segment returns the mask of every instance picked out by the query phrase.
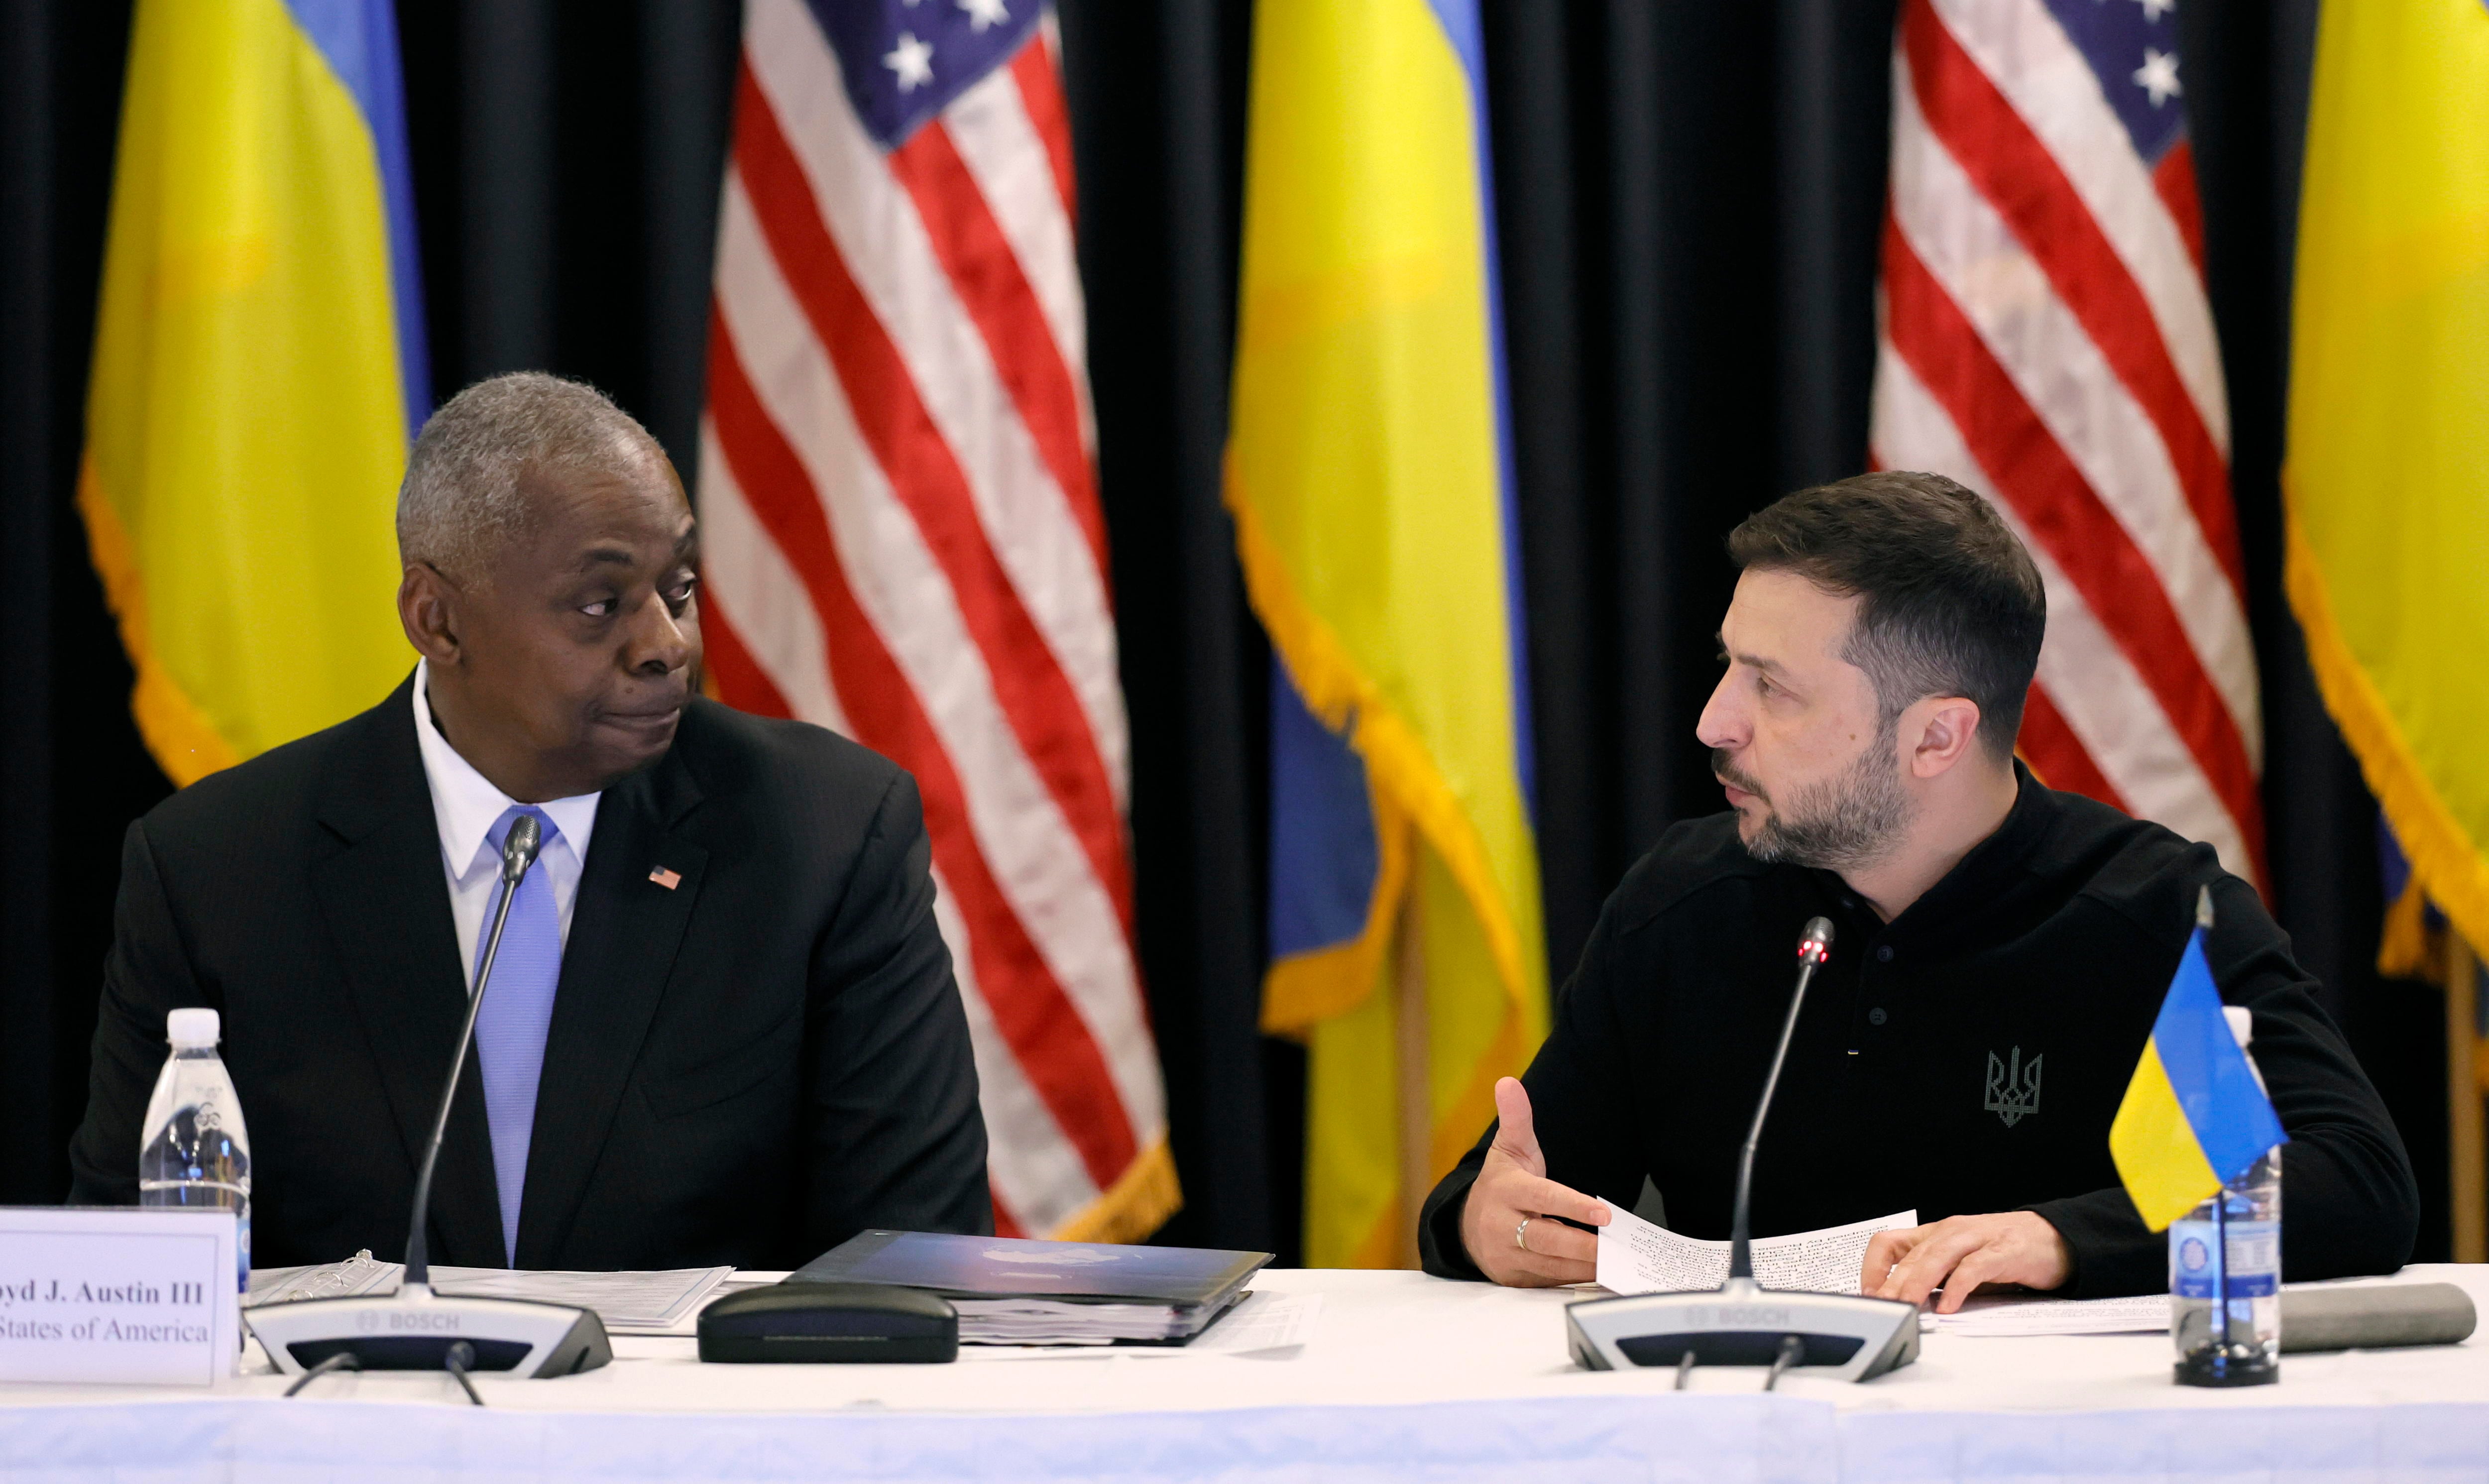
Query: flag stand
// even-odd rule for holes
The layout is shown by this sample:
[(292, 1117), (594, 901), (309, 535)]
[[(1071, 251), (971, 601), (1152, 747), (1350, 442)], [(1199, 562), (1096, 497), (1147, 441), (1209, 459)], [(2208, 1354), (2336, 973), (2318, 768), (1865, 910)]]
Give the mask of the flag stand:
[(1419, 883), (1414, 871), (1405, 889), (1394, 935), (1393, 985), (1398, 1109), (1401, 1229), (1393, 1247), (1395, 1267), (1414, 1269), (1419, 1266), (1416, 1239), (1417, 1219), (1436, 1178), (1432, 1165), (1431, 1063), (1426, 973)]
[(2484, 1112), (2478, 1052), (2480, 1040), (2476, 964), (2474, 953), (2460, 933), (2450, 928), (2446, 933), (2446, 1027), (2449, 1148), (2449, 1220), (2453, 1262), (2466, 1263), (2489, 1262), (2489, 1139), (2484, 1139)]

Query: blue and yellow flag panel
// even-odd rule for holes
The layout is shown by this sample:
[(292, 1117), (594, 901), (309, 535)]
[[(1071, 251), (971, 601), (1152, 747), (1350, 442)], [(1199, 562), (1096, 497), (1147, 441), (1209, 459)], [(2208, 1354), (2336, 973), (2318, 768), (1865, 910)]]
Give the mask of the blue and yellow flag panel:
[[(1264, 1023), (1311, 1045), (1306, 1259), (1315, 1265), (1380, 1264), (1407, 1246), (1404, 1150), (1419, 1145), (1432, 1168), (1444, 1169), (1491, 1119), (1494, 1079), (1519, 1070), (1544, 1032), (1546, 985), (1530, 787), (1529, 706), (1512, 514), (1478, 19), (1473, 0), (1265, 0), (1255, 12), (1237, 362), (1225, 487), (1249, 592), (1284, 672), (1273, 679), (1273, 951)], [(1423, 981), (1423, 1027), (1397, 1025), (1392, 993), (1376, 993), (1397, 958)], [(1401, 1086), (1413, 1041), (1422, 1043), (1425, 1087)], [(1401, 1128), (1410, 1108), (1430, 1127)]]
[(2110, 1132), (2110, 1151), (2124, 1184), (2150, 1230), (2163, 1231), (2285, 1139), (2282, 1126), (2228, 1025), (2198, 929), (2191, 934)]
[(430, 405), (400, 68), (391, 0), (138, 0), (133, 26), (105, 256), (78, 498), (92, 551), (137, 675), (132, 711), (157, 760), (179, 785), (344, 718), (382, 698), (413, 661), (391, 604), (398, 578), (392, 509), (409, 440)]
[[(2478, 658), (2489, 642), (2489, 500), (2482, 498), (2481, 471), (2489, 467), (2489, 7), (2476, 0), (2326, 5), (2320, 19), (2301, 208), (2285, 468), (2286, 584), (2326, 703), (2359, 756), (2418, 887), (2473, 944), (2489, 943), (2489, 691)], [(2397, 970), (2417, 969), (2424, 953), (2417, 898), (2390, 921), (2383, 957)]]

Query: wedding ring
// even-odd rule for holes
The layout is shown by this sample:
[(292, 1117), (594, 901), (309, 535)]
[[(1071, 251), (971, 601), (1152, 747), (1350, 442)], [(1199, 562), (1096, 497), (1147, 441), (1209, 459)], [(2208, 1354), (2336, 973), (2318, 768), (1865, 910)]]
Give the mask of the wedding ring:
[(1527, 1251), (1526, 1235), (1526, 1230), (1528, 1226), (1534, 1217), (1525, 1217), (1517, 1224), (1515, 1232), (1515, 1246)]

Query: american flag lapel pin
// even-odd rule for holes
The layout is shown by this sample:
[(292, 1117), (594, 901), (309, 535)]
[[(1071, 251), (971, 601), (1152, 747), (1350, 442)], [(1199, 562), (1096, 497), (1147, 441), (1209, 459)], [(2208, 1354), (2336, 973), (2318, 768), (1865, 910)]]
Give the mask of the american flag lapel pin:
[(670, 891), (676, 890), (682, 878), (677, 871), (658, 866), (649, 872), (648, 880)]

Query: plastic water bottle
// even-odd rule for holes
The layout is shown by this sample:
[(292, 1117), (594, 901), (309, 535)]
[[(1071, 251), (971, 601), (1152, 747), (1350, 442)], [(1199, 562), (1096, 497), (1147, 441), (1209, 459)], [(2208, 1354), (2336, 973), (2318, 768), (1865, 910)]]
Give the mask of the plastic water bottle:
[(221, 1018), (214, 1009), (188, 1008), (171, 1011), (167, 1028), (172, 1050), (155, 1088), (146, 1115), (139, 1165), (141, 1206), (232, 1210), (237, 1213), (238, 1291), (246, 1297), (249, 1283), (251, 1170), (248, 1139), (242, 1110), (228, 1072), (217, 1053)]
[[(2280, 1150), (2268, 1150), (2241, 1176), (2168, 1229), (2172, 1337), (2177, 1354), (2175, 1380), (2182, 1384), (2229, 1387), (2278, 1382), (2281, 1201)], [(2244, 1054), (2250, 1042), (2250, 1013), (2236, 1006), (2223, 1009), (2232, 1032)]]

